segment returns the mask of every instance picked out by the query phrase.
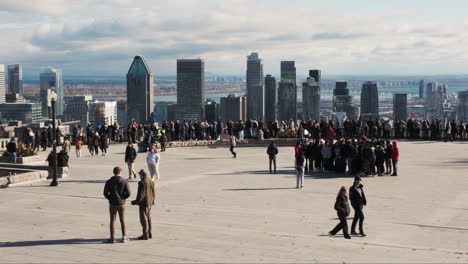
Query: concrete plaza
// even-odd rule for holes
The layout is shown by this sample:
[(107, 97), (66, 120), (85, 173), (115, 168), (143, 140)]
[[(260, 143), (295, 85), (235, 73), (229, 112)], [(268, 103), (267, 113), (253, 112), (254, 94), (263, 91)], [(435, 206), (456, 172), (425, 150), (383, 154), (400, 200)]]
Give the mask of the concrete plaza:
[[(367, 238), (354, 237), (350, 240), (343, 239), (341, 233), (331, 239), (327, 234), (338, 222), (333, 206), (337, 192), (342, 185), (349, 187), (353, 180), (349, 175), (315, 174), (306, 178), (304, 190), (295, 189), (292, 147), (281, 147), (278, 159), (278, 175), (267, 174), (266, 148), (241, 147), (237, 149), (238, 158), (233, 160), (227, 148), (188, 148), (170, 149), (162, 154), (161, 177), (157, 185), (157, 203), (153, 209), (153, 239), (146, 241), (133, 240), (126, 244), (106, 244), (100, 243), (109, 236), (108, 203), (102, 196), (105, 181), (111, 176), (112, 166), (119, 165), (124, 168), (123, 177), (128, 177), (123, 161), (125, 145), (112, 145), (107, 156), (92, 157), (84, 150), (84, 157), (78, 160), (72, 152), (70, 164), (71, 177), (61, 180), (61, 187), (48, 187), (47, 181), (0, 190), (0, 262), (116, 262), (294, 262), (369, 262), (373, 263), (414, 262), (468, 262), (468, 143), (402, 142), (399, 176), (362, 178), (369, 205), (365, 208), (365, 227)], [(134, 239), (141, 234), (137, 208), (127, 203), (127, 230), (129, 238)], [(145, 154), (138, 154), (136, 169), (146, 168)], [(131, 181), (132, 200), (136, 197), (137, 182)], [(120, 237), (120, 225), (116, 224), (116, 234)]]

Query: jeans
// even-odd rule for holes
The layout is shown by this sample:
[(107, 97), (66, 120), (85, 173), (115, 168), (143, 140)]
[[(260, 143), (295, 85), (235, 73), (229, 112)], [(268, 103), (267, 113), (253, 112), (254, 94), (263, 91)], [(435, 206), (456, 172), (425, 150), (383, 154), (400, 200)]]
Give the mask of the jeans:
[(364, 215), (362, 209), (363, 211), (363, 205), (359, 205), (361, 206), (353, 206), (355, 213), (352, 223), (351, 230), (351, 232), (355, 232), (355, 230), (358, 220), (359, 222), (359, 229), (363, 234), (363, 227)]
[(115, 224), (117, 212), (119, 215), (119, 219), (121, 224), (122, 236), (123, 237), (127, 236), (126, 235), (125, 216), (125, 204), (121, 205), (109, 205), (110, 219), (110, 236), (111, 238), (115, 238), (114, 234), (115, 234), (114, 226)]
[(9, 155), (10, 160), (8, 161), (11, 163), (16, 163), (17, 157), (17, 153), (15, 152), (10, 152)]
[(243, 140), (244, 138), (244, 132), (245, 131), (241, 130), (239, 132), (239, 140)]
[(274, 172), (276, 175), (276, 157), (269, 157), (269, 170), (271, 174), (272, 172), (272, 164), (274, 167)]
[(296, 188), (302, 188), (304, 185), (304, 168), (303, 166), (301, 167), (297, 167), (296, 170)]
[(148, 167), (150, 174), (152, 180), (158, 180), (160, 175), (159, 174), (159, 165), (156, 163), (148, 163)]
[(393, 175), (397, 175), (397, 171), (398, 171), (397, 169), (398, 165), (397, 167), (398, 163), (398, 160), (392, 160), (393, 166)]

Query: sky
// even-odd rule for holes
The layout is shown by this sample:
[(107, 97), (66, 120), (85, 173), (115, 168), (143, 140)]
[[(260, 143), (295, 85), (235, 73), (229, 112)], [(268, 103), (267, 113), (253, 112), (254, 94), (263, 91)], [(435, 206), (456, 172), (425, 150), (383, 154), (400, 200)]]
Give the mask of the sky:
[(244, 75), (246, 68), (246, 56), (252, 52), (258, 52), (264, 63), (264, 74), (279, 75), (281, 60), (296, 60), (297, 75), (306, 75), (309, 69), (321, 69), (323, 75), (413, 75), (468, 74), (468, 17), (464, 13), (468, 8), (468, 0), (235, 0), (38, 0), (20, 1), (0, 0), (0, 64), (22, 63), (25, 76), (38, 76), (41, 66), (52, 66), (61, 68), (65, 76), (125, 76), (135, 55), (144, 55), (155, 75), (176, 75), (176, 58), (204, 58), (206, 72), (223, 75)]

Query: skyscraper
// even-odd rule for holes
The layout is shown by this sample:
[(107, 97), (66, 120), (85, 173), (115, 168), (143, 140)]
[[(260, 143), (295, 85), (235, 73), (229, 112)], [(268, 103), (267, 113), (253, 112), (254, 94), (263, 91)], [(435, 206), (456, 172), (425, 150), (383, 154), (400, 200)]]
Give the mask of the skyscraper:
[(426, 115), (425, 117), (430, 120), (439, 120), (443, 119), (444, 115), (443, 105), (444, 101), (444, 96), (443, 92), (438, 91), (428, 90), (425, 96), (425, 105)]
[(7, 94), (19, 94), (20, 97), (23, 97), (23, 78), (22, 67), (19, 63), (14, 65), (9, 65), (8, 68), (8, 87)]
[(461, 91), (459, 92), (458, 93), (458, 99), (457, 112), (458, 120), (463, 121), (466, 123), (468, 120), (468, 91)]
[(58, 116), (62, 115), (65, 109), (64, 100), (64, 95), (62, 74), (61, 70), (56, 68), (50, 67), (45, 67), (41, 69), (40, 78), (40, 94), (42, 106), (42, 113), (43, 117), (52, 117), (51, 109), (48, 95), (53, 91), (57, 94), (56, 109), (55, 111)]
[(347, 117), (350, 118), (354, 118), (356, 115), (356, 109), (353, 103), (353, 97), (349, 95), (349, 90), (347, 87), (347, 81), (337, 81), (336, 84), (335, 88), (333, 91), (333, 112), (342, 112), (346, 113)]
[(276, 79), (270, 75), (265, 76), (265, 121), (267, 122), (272, 121), (277, 119), (276, 109), (277, 105), (277, 94), (276, 83)]
[(367, 121), (370, 120), (374, 121), (379, 118), (379, 107), (378, 88), (377, 83), (368, 81), (363, 84), (361, 92), (361, 116), (363, 121)]
[(221, 97), (220, 102), (220, 116), (221, 120), (225, 122), (232, 121), (236, 121), (240, 120), (245, 121), (246, 119), (246, 113), (247, 109), (246, 100), (246, 96), (241, 96), (237, 97), (233, 94), (231, 94), (226, 97)]
[(0, 103), (5, 103), (6, 94), (5, 85), (5, 66), (2, 64), (0, 64)]
[(176, 119), (181, 120), (202, 121), (204, 118), (205, 86), (204, 65), (204, 61), (200, 59), (179, 59), (177, 62), (177, 106)]
[(393, 117), (394, 121), (404, 121), (406, 122), (408, 114), (407, 109), (407, 94), (405, 93), (396, 93), (398, 94), (394, 94), (393, 101)]
[(425, 80), (420, 80), (419, 83), (419, 97), (420, 99), (424, 99), (425, 92), (426, 88), (426, 84)]
[(302, 104), (303, 120), (315, 120), (320, 121), (320, 100), (321, 96), (320, 79), (321, 79), (320, 74), (320, 70), (309, 70), (309, 76), (306, 81), (302, 85), (302, 100), (303, 100)]
[(153, 122), (154, 116), (154, 77), (149, 66), (143, 56), (135, 56), (127, 74), (127, 121), (129, 122), (133, 121), (142, 122)]
[(264, 85), (263, 66), (262, 61), (259, 57), (257, 52), (252, 52), (247, 58), (246, 82), (247, 100), (247, 118), (251, 119), (264, 120), (265, 102), (265, 92)]
[(297, 93), (296, 84), (293, 80), (287, 79), (283, 80), (279, 83), (278, 92), (278, 116), (279, 120), (297, 120)]
[(281, 80), (289, 80), (294, 82), (295, 84), (296, 82), (296, 72), (295, 61), (281, 61), (280, 67), (281, 73)]

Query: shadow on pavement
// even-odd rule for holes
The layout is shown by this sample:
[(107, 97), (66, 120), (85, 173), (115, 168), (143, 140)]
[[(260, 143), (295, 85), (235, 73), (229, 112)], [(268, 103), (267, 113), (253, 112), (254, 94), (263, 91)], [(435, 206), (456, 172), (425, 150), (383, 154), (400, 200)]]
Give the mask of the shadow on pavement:
[(224, 189), (224, 191), (255, 191), (272, 190), (282, 190), (297, 189), (293, 187), (288, 187), (290, 188), (248, 188), (232, 189)]
[(25, 241), (9, 242), (0, 242), (0, 248), (5, 247), (26, 247), (37, 246), (58, 245), (83, 244), (102, 244), (104, 240), (105, 239), (79, 239), (75, 238), (75, 239), (50, 240)]

